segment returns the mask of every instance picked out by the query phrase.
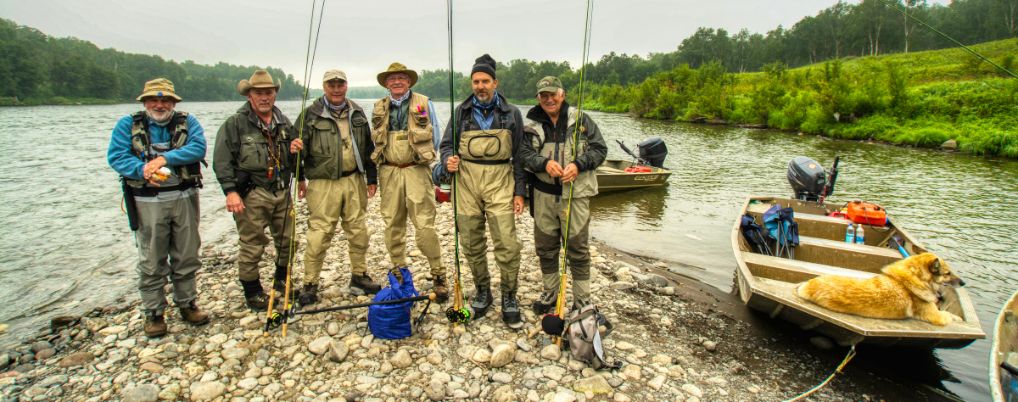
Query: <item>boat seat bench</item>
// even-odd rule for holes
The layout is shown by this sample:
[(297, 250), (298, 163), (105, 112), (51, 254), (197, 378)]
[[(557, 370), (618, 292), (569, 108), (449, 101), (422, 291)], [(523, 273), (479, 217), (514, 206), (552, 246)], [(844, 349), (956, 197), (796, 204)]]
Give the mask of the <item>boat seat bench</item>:
[(832, 266), (748, 252), (742, 252), (742, 258), (755, 276), (787, 282), (802, 282), (821, 275), (836, 275), (862, 279), (873, 277), (874, 273), (859, 271)]

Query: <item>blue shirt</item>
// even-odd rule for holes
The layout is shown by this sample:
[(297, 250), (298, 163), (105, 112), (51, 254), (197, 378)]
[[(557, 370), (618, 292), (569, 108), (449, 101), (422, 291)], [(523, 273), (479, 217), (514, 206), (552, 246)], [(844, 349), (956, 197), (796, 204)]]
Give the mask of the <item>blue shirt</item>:
[[(146, 162), (133, 153), (131, 142), (133, 120), (132, 116), (128, 115), (121, 118), (113, 128), (107, 155), (108, 164), (119, 174), (128, 178), (136, 180), (143, 180), (143, 168)], [(182, 147), (161, 153), (170, 168), (191, 164), (204, 159), (207, 145), (202, 126), (194, 116), (189, 114), (187, 118), (188, 132), (187, 140)], [(172, 140), (172, 134), (167, 127), (163, 127), (151, 122), (146, 118), (145, 120), (150, 133), (151, 144), (168, 143)]]

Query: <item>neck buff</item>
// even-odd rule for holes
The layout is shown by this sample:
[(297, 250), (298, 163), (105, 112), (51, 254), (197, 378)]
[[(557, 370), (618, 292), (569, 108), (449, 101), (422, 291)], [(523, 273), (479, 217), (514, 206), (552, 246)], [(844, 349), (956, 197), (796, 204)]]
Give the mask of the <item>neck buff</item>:
[(337, 112), (341, 111), (347, 107), (348, 102), (344, 99), (344, 101), (338, 105), (332, 105), (328, 100), (327, 96), (323, 96), (323, 101), (325, 106), (331, 110)]
[(498, 95), (494, 93), (493, 100), (486, 103), (481, 103), (475, 96), (471, 97), (472, 103), (472, 113), (475, 120), (479, 125), (482, 130), (487, 130), (491, 128), (494, 120), (494, 115), (493, 111), (495, 107), (500, 105), (500, 100)]

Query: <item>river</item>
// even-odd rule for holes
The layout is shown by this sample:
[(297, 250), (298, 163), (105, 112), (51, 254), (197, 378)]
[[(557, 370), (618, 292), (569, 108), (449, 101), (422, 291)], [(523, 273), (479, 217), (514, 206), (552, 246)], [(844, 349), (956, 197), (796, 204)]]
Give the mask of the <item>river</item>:
[[(965, 278), (985, 331), (990, 334), (997, 310), (1018, 286), (1013, 264), (1018, 258), (1018, 209), (1011, 203), (1018, 198), (1018, 162), (865, 143), (839, 141), (772, 131), (642, 120), (623, 114), (592, 113), (609, 143), (609, 158), (627, 159), (613, 140), (622, 140), (632, 147), (646, 137), (661, 136), (671, 150), (665, 166), (673, 170), (668, 188), (603, 195), (593, 202), (592, 236), (624, 251), (666, 261), (675, 272), (730, 292), (735, 264), (728, 234), (746, 195), (790, 195), (785, 173), (787, 162), (797, 155), (807, 155), (828, 166), (836, 154), (841, 157), (841, 173), (831, 203), (859, 199), (882, 204), (896, 221), (946, 260)], [(121, 300), (136, 300), (134, 265), (137, 257), (131, 234), (119, 206), (121, 201), (117, 176), (107, 165), (105, 157), (111, 129), (117, 119), (140, 108), (135, 104), (95, 106), (55, 106), (0, 108), (0, 228), (0, 322), (11, 326), (0, 338), (0, 348), (20, 342), (41, 330), (53, 315), (80, 313)], [(988, 400), (986, 377), (989, 340), (981, 340), (961, 350), (936, 350), (932, 362), (941, 373), (934, 385), (969, 401)], [(233, 221), (225, 211), (223, 196), (209, 169), (201, 196), (202, 234), (204, 244), (233, 240)], [(178, 107), (197, 116), (207, 131), (210, 163), (216, 129), (242, 102), (183, 102)], [(278, 104), (287, 116), (296, 116), (301, 103), (287, 100)], [(438, 112), (445, 122), (450, 110), (448, 103), (437, 103)]]

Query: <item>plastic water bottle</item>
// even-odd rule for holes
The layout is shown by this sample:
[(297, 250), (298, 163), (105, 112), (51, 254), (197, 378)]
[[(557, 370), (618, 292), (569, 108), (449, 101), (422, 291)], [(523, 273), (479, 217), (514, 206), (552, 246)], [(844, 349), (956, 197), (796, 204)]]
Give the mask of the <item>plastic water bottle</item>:
[(862, 225), (858, 223), (858, 227), (855, 231), (855, 243), (860, 244), (865, 244), (864, 241), (864, 229)]
[(846, 230), (845, 237), (845, 242), (848, 243), (854, 243), (856, 235), (854, 227), (855, 226), (850, 223), (849, 223)]

